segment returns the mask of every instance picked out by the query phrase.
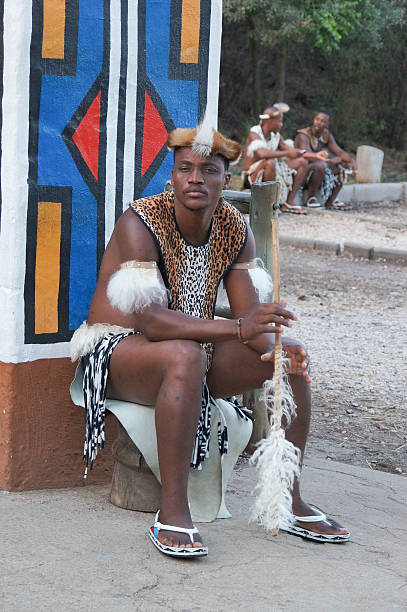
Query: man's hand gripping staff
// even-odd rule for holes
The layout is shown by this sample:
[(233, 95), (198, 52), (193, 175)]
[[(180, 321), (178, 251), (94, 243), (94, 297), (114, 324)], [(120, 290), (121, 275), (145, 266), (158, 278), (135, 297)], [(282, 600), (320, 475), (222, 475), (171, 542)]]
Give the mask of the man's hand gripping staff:
[[(247, 340), (254, 340), (258, 335), (271, 332), (280, 333), (283, 331), (282, 326), (291, 327), (291, 320), (296, 320), (295, 315), (283, 307), (283, 305), (275, 303), (264, 303), (254, 306), (249, 313), (242, 320), (242, 336)], [(269, 328), (271, 323), (275, 324), (272, 330)]]

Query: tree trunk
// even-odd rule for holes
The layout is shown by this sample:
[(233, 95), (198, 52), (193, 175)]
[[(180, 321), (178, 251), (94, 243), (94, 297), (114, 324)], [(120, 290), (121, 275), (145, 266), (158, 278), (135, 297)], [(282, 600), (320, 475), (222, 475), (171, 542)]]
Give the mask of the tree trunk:
[(261, 108), (262, 99), (260, 79), (259, 58), (259, 46), (256, 39), (255, 23), (250, 19), (249, 44), (250, 54), (251, 84), (252, 82), (251, 95), (251, 111), (253, 116), (257, 115), (261, 112)]
[(284, 101), (285, 94), (286, 76), (286, 69), (287, 47), (285, 39), (284, 38), (276, 48), (276, 89), (275, 102), (280, 102)]

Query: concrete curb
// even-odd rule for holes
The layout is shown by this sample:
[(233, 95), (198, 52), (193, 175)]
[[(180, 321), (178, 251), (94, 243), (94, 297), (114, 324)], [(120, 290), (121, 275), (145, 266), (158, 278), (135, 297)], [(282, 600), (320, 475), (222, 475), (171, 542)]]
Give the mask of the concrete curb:
[[(407, 199), (407, 182), (401, 182), (399, 183), (357, 183), (343, 186), (338, 195), (339, 200), (346, 203), (357, 204), (362, 202), (375, 203), (383, 201), (392, 201), (399, 202)], [(298, 205), (302, 204), (300, 192), (295, 197), (294, 203)]]
[(342, 201), (355, 203), (359, 202), (379, 202), (384, 200), (395, 201), (405, 200), (407, 196), (407, 183), (403, 182), (398, 183), (359, 183), (343, 186), (337, 197)]
[(349, 254), (355, 257), (359, 257), (369, 259), (381, 259), (395, 263), (403, 263), (407, 264), (407, 250), (401, 250), (382, 247), (371, 247), (355, 242), (349, 242), (339, 243), (332, 241), (321, 240), (317, 239), (293, 236), (285, 234), (281, 234), (279, 238), (281, 245), (305, 249), (312, 249), (333, 252), (337, 255)]

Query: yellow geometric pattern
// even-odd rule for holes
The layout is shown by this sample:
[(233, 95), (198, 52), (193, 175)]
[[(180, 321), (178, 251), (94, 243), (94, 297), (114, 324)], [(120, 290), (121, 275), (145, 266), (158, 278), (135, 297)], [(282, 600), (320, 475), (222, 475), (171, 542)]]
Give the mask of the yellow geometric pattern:
[(198, 63), (199, 59), (199, 48), (200, 26), (200, 0), (183, 0), (182, 5), (182, 18), (181, 41), (180, 63)]
[(43, 0), (43, 30), (42, 53), (42, 58), (55, 59), (64, 59), (65, 35), (66, 0)]
[(35, 274), (35, 334), (58, 332), (58, 302), (60, 279), (60, 252), (61, 230), (62, 203), (48, 202), (38, 202), (37, 242)]

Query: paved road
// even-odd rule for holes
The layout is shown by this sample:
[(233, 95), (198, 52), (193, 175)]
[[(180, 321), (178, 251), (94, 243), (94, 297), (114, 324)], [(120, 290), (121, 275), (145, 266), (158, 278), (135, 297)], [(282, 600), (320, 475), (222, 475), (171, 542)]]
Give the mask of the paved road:
[(154, 549), (146, 534), (153, 515), (122, 510), (111, 505), (107, 500), (108, 487), (96, 486), (69, 490), (10, 493), (0, 492), (1, 542), (0, 609), (4, 612), (92, 611), (127, 612), (134, 610), (204, 611), (365, 612), (404, 612), (407, 608), (407, 480), (403, 477), (311, 458), (304, 469), (304, 490), (306, 498), (346, 524), (352, 533), (352, 541), (343, 545), (316, 544), (282, 533), (275, 537), (268, 536), (258, 527), (247, 523), (254, 473), (250, 466), (240, 466), (235, 473), (226, 499), (234, 518), (200, 526), (201, 532), (210, 550), (208, 558), (192, 561), (167, 559)]

